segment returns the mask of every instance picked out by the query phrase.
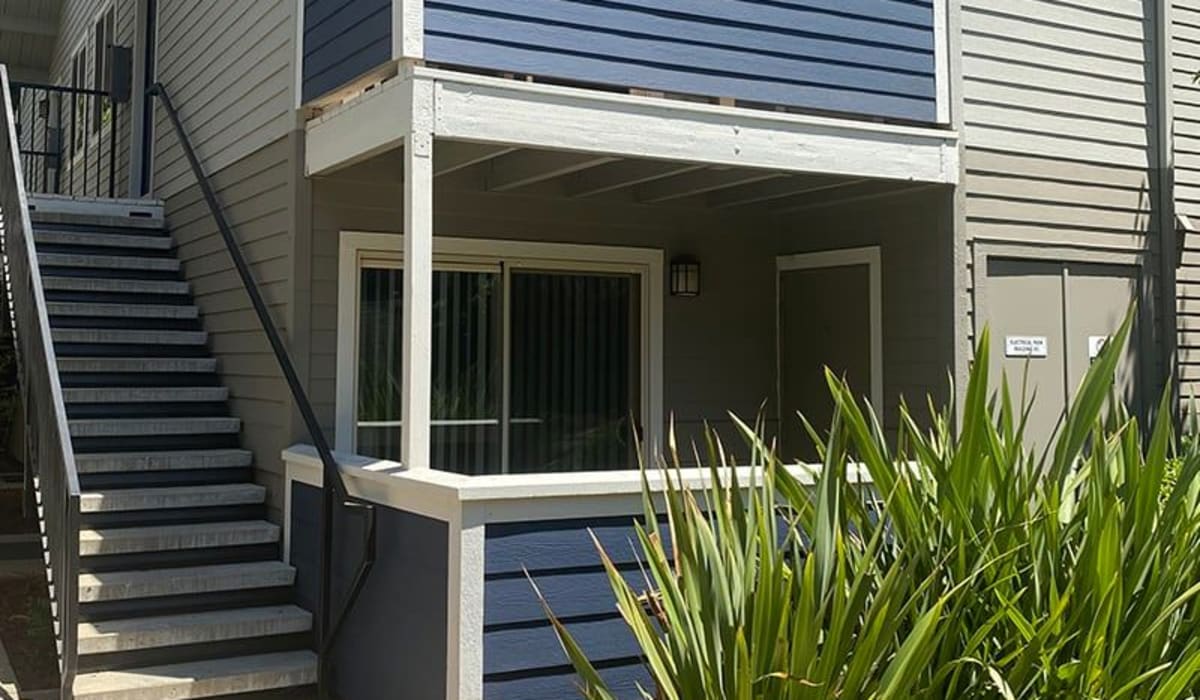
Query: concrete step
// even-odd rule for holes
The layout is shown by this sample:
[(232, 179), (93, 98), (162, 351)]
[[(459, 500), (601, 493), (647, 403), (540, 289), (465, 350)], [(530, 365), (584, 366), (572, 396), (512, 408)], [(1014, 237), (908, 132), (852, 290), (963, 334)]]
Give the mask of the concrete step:
[(162, 510), (170, 508), (217, 508), (223, 505), (242, 505), (262, 503), (266, 497), (266, 488), (257, 484), (213, 484), (202, 486), (162, 486), (155, 489), (118, 489), (86, 492), (79, 496), (79, 513), (114, 513), (127, 510)]
[(188, 282), (161, 280), (147, 280), (112, 278), (45, 276), (43, 280), (43, 288), (50, 291), (69, 291), (99, 293), (108, 293), (182, 295), (189, 293)]
[(162, 471), (177, 471), (242, 468), (249, 467), (254, 459), (252, 453), (246, 450), (234, 449), (214, 449), (167, 452), (99, 453), (75, 455), (78, 473), (87, 474)]
[(153, 330), (103, 329), (73, 328), (56, 328), (51, 331), (54, 342), (59, 343), (150, 345), (194, 346), (207, 343), (207, 333), (203, 331)]
[(180, 270), (180, 264), (177, 259), (168, 257), (144, 257), (133, 255), (98, 255), (63, 253), (42, 253), (38, 255), (40, 266), (69, 267), (91, 269), (160, 271), (173, 272)]
[(263, 486), (251, 483), (225, 484), (147, 488), (110, 489), (83, 493), (80, 497), (80, 510), (84, 513), (115, 512), (217, 507), (260, 504), (264, 502), (266, 490)]
[(198, 307), (191, 305), (121, 304), (71, 302), (47, 302), (48, 314), (52, 316), (68, 316), (102, 318), (191, 320), (199, 317)]
[(59, 245), (73, 245), (93, 247), (105, 247), (154, 250), (172, 250), (173, 242), (170, 237), (159, 235), (137, 235), (46, 230), (35, 230), (34, 239), (36, 244)]
[(93, 556), (233, 547), (276, 543), (280, 537), (280, 527), (265, 521), (236, 521), (145, 527), (86, 529), (80, 531), (80, 556)]
[(74, 682), (75, 700), (186, 700), (310, 685), (317, 681), (317, 655), (310, 651), (296, 651), (174, 664), (136, 669), (80, 674)]
[(258, 562), (150, 570), (86, 573), (79, 576), (79, 601), (83, 603), (174, 596), (185, 596), (209, 593), (292, 586), (295, 578), (295, 568), (277, 561)]
[(64, 390), (64, 400), (68, 403), (162, 403), (222, 402), (227, 400), (229, 393), (227, 387), (215, 386), (213, 387), (135, 387), (69, 388)]
[(65, 357), (58, 360), (59, 372), (64, 373), (209, 373), (216, 371), (217, 361), (213, 358), (109, 358)]
[(68, 421), (71, 437), (101, 437), (224, 434), (237, 434), (240, 430), (240, 420), (232, 417), (189, 417), (183, 418), (85, 419)]
[(312, 614), (293, 605), (281, 605), (106, 621), (80, 624), (78, 630), (79, 651), (80, 655), (133, 651), (153, 648), (212, 643), (231, 640), (303, 633), (312, 629)]

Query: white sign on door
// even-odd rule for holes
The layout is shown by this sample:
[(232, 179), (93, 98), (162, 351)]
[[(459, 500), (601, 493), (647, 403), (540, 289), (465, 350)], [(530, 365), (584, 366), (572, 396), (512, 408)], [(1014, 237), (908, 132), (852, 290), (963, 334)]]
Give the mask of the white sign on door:
[(1103, 349), (1109, 339), (1109, 336), (1089, 336), (1088, 340), (1089, 356), (1089, 360), (1095, 360)]
[(1007, 357), (1048, 358), (1048, 339), (1043, 336), (1006, 336), (1005, 353)]

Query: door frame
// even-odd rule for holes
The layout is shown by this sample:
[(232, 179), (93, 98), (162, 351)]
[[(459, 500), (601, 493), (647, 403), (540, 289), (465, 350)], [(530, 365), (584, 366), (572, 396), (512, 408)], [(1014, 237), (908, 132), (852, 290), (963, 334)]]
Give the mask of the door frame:
[(154, 100), (146, 93), (156, 79), (158, 60), (158, 0), (136, 0), (133, 57), (132, 93), (129, 108), (130, 128), (128, 194), (130, 198), (150, 197), (153, 193), (154, 127)]
[(882, 257), (880, 245), (855, 248), (839, 249), (777, 256), (775, 282), (776, 350), (776, 395), (779, 419), (783, 419), (782, 367), (783, 363), (782, 302), (782, 277), (785, 272), (866, 265), (868, 269), (869, 286), (870, 344), (870, 369), (871, 375), (870, 400), (875, 411), (882, 411), (884, 395), (883, 368), (883, 331)]
[[(651, 465), (667, 444), (665, 440), (663, 346), (664, 252), (660, 249), (577, 243), (563, 243), (522, 240), (434, 236), (433, 250), (437, 270), (458, 265), (496, 265), (506, 277), (515, 269), (531, 269), (632, 274), (641, 280), (639, 319), (643, 458)], [(338, 289), (335, 376), (335, 450), (354, 453), (357, 441), (358, 321), (360, 271), (366, 264), (403, 266), (403, 234), (344, 230), (339, 233)], [(508, 354), (508, 306), (504, 308), (502, 352)], [(502, 369), (505, 394), (508, 390), (510, 369), (506, 361)], [(502, 424), (507, 418), (507, 404), (501, 406)]]
[[(1138, 303), (1136, 315), (1139, 333), (1129, 341), (1136, 351), (1139, 359), (1137, 376), (1150, 390), (1144, 396), (1146, 411), (1155, 411), (1158, 393), (1166, 379), (1164, 373), (1172, 370), (1157, 367), (1162, 359), (1154, 350), (1156, 299), (1153, 293), (1153, 272), (1148, 265), (1148, 251), (1123, 251), (1080, 248), (1067, 245), (1041, 245), (982, 239), (976, 239), (973, 244), (972, 260), (974, 309), (971, 338), (960, 339), (965, 344), (958, 349), (972, 359), (979, 337), (989, 318), (989, 262), (992, 258), (1022, 261), (1104, 265), (1132, 268), (1138, 271), (1137, 287)], [(1068, 403), (1073, 400), (1075, 387), (1068, 385), (1066, 393)], [(1066, 337), (1064, 351), (1069, 355), (1070, 339)], [(1070, 312), (1070, 299), (1065, 295), (1066, 314)]]

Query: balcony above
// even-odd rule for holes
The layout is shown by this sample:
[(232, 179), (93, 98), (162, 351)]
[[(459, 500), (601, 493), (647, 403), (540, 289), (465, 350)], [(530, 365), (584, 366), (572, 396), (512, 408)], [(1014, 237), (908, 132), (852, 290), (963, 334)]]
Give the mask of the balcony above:
[(668, 96), (722, 104), (834, 115), (858, 119), (932, 125), (949, 121), (945, 62), (944, 0), (401, 0), (308, 0), (305, 6), (302, 89), (304, 103), (319, 102), (392, 67), (398, 59), (412, 59), (460, 70), (619, 92)]

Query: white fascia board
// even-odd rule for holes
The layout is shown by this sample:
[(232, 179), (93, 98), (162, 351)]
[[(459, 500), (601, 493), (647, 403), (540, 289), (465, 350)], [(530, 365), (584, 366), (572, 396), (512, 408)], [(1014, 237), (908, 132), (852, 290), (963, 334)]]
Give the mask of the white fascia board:
[(402, 146), (405, 137), (413, 129), (412, 88), (411, 79), (395, 78), (375, 89), (364, 93), (308, 122), (306, 126), (306, 156), (305, 171), (308, 176), (327, 174), (362, 161), (379, 154)]
[[(447, 522), (461, 517), (464, 508), (482, 508), (484, 519), (491, 522), (510, 518), (494, 516), (509, 512), (520, 513), (519, 520), (586, 516), (608, 511), (606, 501), (615, 497), (633, 497), (622, 501), (637, 504), (643, 492), (643, 474), (638, 470), (469, 476), (429, 469), (407, 470), (395, 462), (335, 453), (351, 494), (386, 506), (417, 513)], [(296, 444), (283, 452), (283, 458), (293, 479), (317, 485), (321, 464), (314, 447)], [(689, 489), (707, 488), (711, 485), (712, 473), (708, 468), (688, 468), (674, 474), (675, 483)], [(821, 467), (814, 465), (795, 465), (787, 469), (804, 484), (813, 485)], [(720, 472), (723, 479), (736, 474), (739, 484), (749, 484), (753, 473), (762, 467), (737, 467)], [(645, 475), (651, 490), (658, 493), (667, 491), (667, 483), (661, 470), (652, 470)], [(852, 483), (871, 484), (870, 476), (862, 465), (851, 464), (847, 468)]]
[(434, 81), (435, 135), (442, 138), (527, 147), (726, 166), (946, 184), (958, 184), (958, 134), (949, 130), (891, 125), (692, 103), (509, 80), (417, 67), (412, 75)]

